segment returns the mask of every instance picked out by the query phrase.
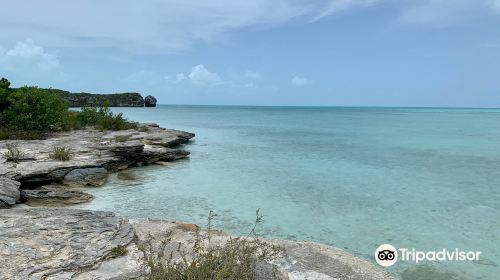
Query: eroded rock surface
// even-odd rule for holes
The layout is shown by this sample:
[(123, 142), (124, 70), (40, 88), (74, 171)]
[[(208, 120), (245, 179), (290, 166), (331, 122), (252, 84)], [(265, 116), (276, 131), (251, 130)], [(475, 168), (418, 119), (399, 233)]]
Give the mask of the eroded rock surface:
[[(177, 149), (172, 149), (174, 146), (188, 142), (195, 134), (176, 130), (160, 128), (157, 124), (141, 124), (138, 130), (110, 131), (100, 131), (92, 129), (78, 130), (56, 133), (43, 140), (18, 140), (0, 141), (0, 153), (5, 152), (8, 143), (16, 143), (22, 153), (30, 156), (18, 163), (6, 162), (4, 158), (0, 158), (0, 186), (0, 208), (9, 207), (19, 201), (19, 185), (15, 181), (20, 182), (23, 189), (34, 188), (55, 183), (61, 185), (76, 187), (93, 187), (102, 185), (105, 181), (109, 172), (114, 172), (132, 166), (138, 166), (158, 161), (167, 162), (183, 158), (189, 155), (189, 152)], [(54, 147), (68, 147), (73, 155), (69, 161), (59, 161), (51, 159), (49, 155)]]
[[(155, 255), (159, 248), (164, 248), (165, 257), (178, 249), (180, 243), (188, 258), (198, 229), (196, 225), (173, 221), (147, 220), (129, 220), (115, 216), (109, 212), (95, 212), (82, 210), (38, 208), (34, 209), (0, 209), (0, 275), (5, 279), (101, 279), (136, 279), (147, 275), (143, 250), (146, 244), (151, 244)], [(282, 246), (287, 255), (268, 263), (262, 263), (257, 266), (257, 279), (275, 280), (296, 279), (323, 279), (384, 280), (393, 278), (382, 269), (364, 260), (359, 259), (339, 249), (315, 243), (279, 240), (273, 240), (269, 242)], [(221, 231), (213, 231), (212, 242), (219, 243), (226, 242), (230, 236)], [(116, 254), (116, 248), (125, 248), (124, 254)], [(160, 244), (167, 242), (166, 247)]]
[[(132, 227), (125, 219), (116, 217), (113, 213), (66, 209), (51, 209), (38, 208), (34, 209), (8, 209), (0, 210), (0, 274), (3, 279), (29, 280), (34, 279), (69, 279), (88, 271), (94, 270), (100, 266), (103, 261), (113, 258), (113, 249), (120, 246), (127, 247), (134, 240), (134, 232)], [(113, 273), (116, 277), (121, 275), (120, 267), (116, 267)], [(109, 274), (107, 279), (111, 279)]]

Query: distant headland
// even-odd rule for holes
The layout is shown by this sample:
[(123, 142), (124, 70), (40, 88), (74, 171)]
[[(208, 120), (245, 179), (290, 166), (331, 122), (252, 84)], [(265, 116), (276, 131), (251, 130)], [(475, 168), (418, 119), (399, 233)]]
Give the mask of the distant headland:
[(109, 107), (156, 107), (156, 98), (150, 95), (144, 98), (140, 93), (134, 92), (117, 93), (107, 94), (85, 93), (86, 92), (77, 93), (73, 93), (65, 90), (48, 88), (40, 90), (56, 93), (68, 103), (69, 107), (103, 106), (106, 105)]

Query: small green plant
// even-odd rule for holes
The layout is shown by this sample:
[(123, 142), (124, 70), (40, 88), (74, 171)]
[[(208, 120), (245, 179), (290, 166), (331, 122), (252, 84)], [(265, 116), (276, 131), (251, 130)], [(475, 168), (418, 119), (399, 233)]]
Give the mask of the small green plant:
[(116, 246), (118, 247), (114, 247), (111, 251), (111, 255), (114, 257), (118, 257), (126, 255), (128, 252), (128, 250), (123, 246)]
[(18, 145), (17, 143), (8, 143), (7, 145), (6, 143), (7, 151), (3, 153), (3, 157), (9, 162), (13, 162), (18, 163), (24, 154), (23, 152), (19, 150)]
[(149, 130), (149, 128), (148, 127), (143, 125), (144, 126), (139, 126), (137, 129), (137, 131), (142, 132), (148, 132)]
[(50, 158), (54, 160), (64, 161), (68, 161), (72, 158), (73, 154), (71, 150), (71, 148), (64, 146), (62, 147), (54, 147), (52, 151), (49, 155)]
[[(283, 255), (283, 248), (268, 243), (260, 239), (256, 232), (256, 227), (263, 222), (263, 217), (257, 209), (255, 223), (249, 234), (244, 237), (231, 238), (226, 242), (222, 244), (213, 244), (211, 237), (212, 229), (212, 221), (217, 215), (210, 211), (208, 218), (208, 224), (207, 235), (202, 235), (198, 230), (189, 257), (186, 252), (182, 250), (180, 242), (176, 250), (165, 256), (165, 249), (170, 239), (163, 243), (155, 254), (151, 244), (143, 249), (150, 271), (149, 279), (154, 280), (166, 279), (173, 280), (210, 279), (216, 280), (221, 279), (249, 279), (251, 280), (256, 278), (255, 272), (257, 263), (264, 261), (269, 261)], [(179, 258), (174, 258), (174, 253), (181, 257)]]
[(115, 141), (118, 142), (125, 142), (129, 140), (130, 140), (131, 136), (132, 135), (116, 135), (114, 138)]

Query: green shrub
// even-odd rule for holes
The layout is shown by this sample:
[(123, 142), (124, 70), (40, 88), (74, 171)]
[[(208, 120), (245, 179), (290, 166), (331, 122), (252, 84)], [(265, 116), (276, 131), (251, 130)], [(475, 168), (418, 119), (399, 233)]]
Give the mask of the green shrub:
[(10, 93), (8, 97), (9, 105), (0, 115), (0, 123), (5, 127), (25, 131), (43, 131), (56, 130), (63, 127), (65, 114), (67, 111), (67, 105), (60, 97), (55, 94), (45, 92), (35, 87), (27, 87), (25, 86)]
[(143, 249), (150, 271), (149, 279), (156, 280), (164, 279), (175, 280), (212, 279), (256, 279), (255, 270), (257, 263), (264, 261), (269, 261), (283, 254), (283, 248), (265, 242), (259, 239), (255, 231), (256, 226), (262, 222), (262, 217), (257, 210), (255, 224), (249, 235), (245, 237), (231, 238), (222, 245), (215, 245), (211, 244), (211, 224), (212, 220), (216, 215), (210, 210), (208, 221), (208, 236), (204, 237), (197, 231), (197, 236), (192, 248), (192, 257), (189, 261), (186, 253), (182, 250), (180, 244), (176, 252), (180, 256), (180, 260), (175, 260), (172, 253), (164, 260), (164, 250), (167, 244), (165, 243), (159, 248), (159, 252), (153, 253), (153, 247), (150, 243)]
[(137, 128), (137, 124), (132, 122), (127, 121), (124, 117), (122, 113), (114, 114), (111, 111), (108, 107), (85, 107), (76, 115), (76, 122), (83, 126), (87, 126), (92, 125), (101, 130), (120, 130), (133, 129)]
[(51, 153), (49, 153), (49, 157), (54, 160), (65, 161), (69, 161), (73, 156), (73, 152), (72, 154), (71, 148), (63, 146), (64, 147), (54, 147)]
[(34, 140), (43, 138), (43, 133), (38, 131), (21, 131), (13, 129), (8, 129), (4, 127), (0, 127), (0, 140)]
[(19, 150), (18, 145), (19, 144), (13, 143), (10, 143), (6, 144), (7, 148), (7, 152), (5, 152), (3, 153), (3, 157), (9, 162), (13, 162), (18, 163), (24, 154), (24, 153)]
[(106, 102), (102, 102), (104, 106), (99, 108), (93, 107), (82, 108), (80, 112), (68, 110), (68, 106), (61, 96), (60, 90), (42, 89), (27, 86), (16, 89), (10, 88), (10, 82), (3, 77), (0, 81), (0, 139), (38, 139), (42, 137), (44, 133), (52, 131), (77, 129), (81, 129), (87, 126), (94, 126), (101, 130), (114, 130), (137, 129), (137, 123), (127, 121), (121, 113), (117, 114), (113, 114), (106, 104)]

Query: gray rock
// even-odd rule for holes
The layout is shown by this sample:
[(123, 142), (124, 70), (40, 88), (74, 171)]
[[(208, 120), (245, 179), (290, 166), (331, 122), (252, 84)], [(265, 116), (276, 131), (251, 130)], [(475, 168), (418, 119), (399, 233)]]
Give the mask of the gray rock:
[(26, 280), (37, 279), (68, 279), (72, 278), (89, 279), (81, 276), (88, 271), (95, 271), (113, 258), (122, 258), (123, 262), (116, 262), (121, 266), (116, 266), (113, 270), (102, 278), (92, 278), (96, 279), (116, 279), (122, 276), (140, 273), (140, 265), (127, 256), (114, 256), (113, 249), (120, 246), (129, 248), (134, 238), (134, 232), (127, 220), (120, 218), (109, 212), (97, 212), (67, 209), (38, 209), (18, 209), (0, 210), (0, 274), (3, 279)]
[(149, 95), (144, 98), (144, 103), (145, 107), (156, 107), (157, 100), (156, 99), (154, 96)]
[(106, 169), (99, 167), (97, 168), (88, 168), (74, 169), (72, 170), (64, 176), (63, 182), (65, 185), (76, 186), (99, 186), (103, 184), (106, 180), (108, 175)]
[[(0, 210), (0, 275), (7, 279), (133, 279), (146, 276), (144, 253), (157, 255), (162, 249), (165, 257), (169, 257), (171, 252), (175, 255), (179, 247), (185, 252), (188, 261), (198, 228), (196, 225), (173, 221), (147, 220), (126, 220), (108, 212), (96, 212), (79, 210), (38, 208), (36, 209), (22, 209)], [(285, 249), (285, 256), (258, 264), (256, 272), (258, 279), (273, 280), (298, 279), (317, 279), (388, 280), (393, 278), (382, 269), (366, 261), (355, 257), (339, 249), (317, 243), (279, 240), (267, 240)], [(211, 237), (212, 246), (217, 246), (226, 242), (231, 236), (223, 232), (213, 230)], [(116, 255), (116, 247), (126, 248), (125, 254)], [(206, 236), (206, 231), (202, 231), (198, 234)]]
[(4, 177), (0, 177), (0, 208), (9, 208), (20, 200), (20, 190), (19, 192), (20, 183), (11, 179), (6, 178)]
[[(20, 182), (25, 187), (35, 188), (53, 183), (61, 183), (69, 172), (75, 169), (103, 168), (109, 171), (120, 170), (129, 166), (138, 165), (145, 163), (152, 163), (159, 160), (169, 161), (185, 157), (190, 153), (180, 150), (166, 148), (186, 142), (195, 134), (181, 131), (160, 128), (149, 124), (146, 130), (102, 131), (91, 129), (77, 130), (69, 132), (60, 132), (52, 134), (48, 139), (40, 140), (26, 140), (8, 141), (17, 143), (20, 149), (33, 155), (34, 161), (24, 161), (14, 164), (0, 160), (0, 177), (6, 177)], [(63, 145), (73, 150), (73, 158), (68, 161), (54, 161), (48, 157), (53, 147), (62, 147)], [(115, 137), (119, 135), (130, 135), (131, 137), (123, 142), (117, 142)], [(0, 141), (0, 153), (6, 150), (7, 141)], [(152, 143), (149, 138), (160, 139), (159, 143)]]
[(93, 199), (93, 195), (80, 191), (70, 190), (66, 190), (60, 187), (58, 188), (49, 189), (31, 190), (21, 190), (21, 197), (24, 203), (31, 206), (64, 206), (78, 204), (87, 202)]

